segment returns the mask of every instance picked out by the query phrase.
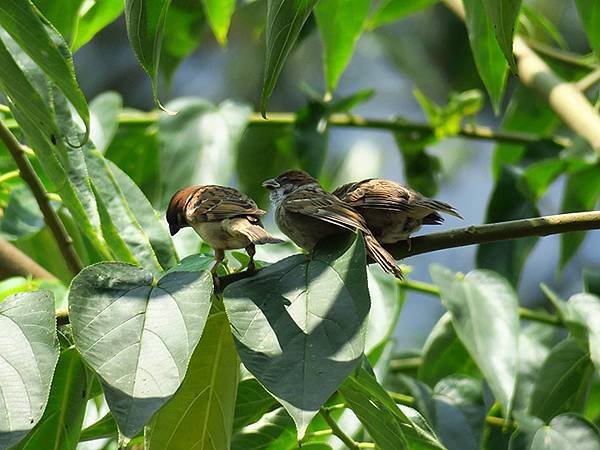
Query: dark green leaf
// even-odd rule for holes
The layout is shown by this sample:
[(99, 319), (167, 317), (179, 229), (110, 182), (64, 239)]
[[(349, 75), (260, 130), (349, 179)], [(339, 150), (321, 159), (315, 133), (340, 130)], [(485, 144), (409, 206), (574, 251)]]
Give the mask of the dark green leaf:
[[(29, 237), (39, 232), (45, 225), (44, 219), (40, 211), (36, 201), (28, 187), (22, 185), (16, 188), (11, 191), (8, 203), (4, 210), (4, 214), (0, 219), (0, 232), (8, 239), (14, 240)], [(53, 201), (53, 207), (57, 206)]]
[(351, 59), (355, 45), (363, 31), (365, 21), (369, 13), (371, 0), (330, 0), (318, 3), (315, 7), (315, 15), (323, 43), (324, 51), (324, 65), (327, 90), (331, 93), (335, 90), (341, 76)]
[(87, 102), (76, 80), (72, 59), (71, 55), (62, 37), (48, 27), (39, 16), (34, 7), (28, 0), (4, 0), (0, 13), (0, 24), (39, 67), (61, 90), (73, 106), (85, 124), (86, 132), (86, 139), (89, 132), (89, 114)]
[(361, 359), (364, 347), (365, 323), (370, 304), (365, 267), (365, 251), (361, 236), (350, 243), (334, 239), (316, 248), (312, 258), (308, 259), (303, 255), (292, 256), (263, 269), (255, 276), (227, 286), (224, 294), (225, 304), (240, 356), (246, 368), (277, 398), (293, 417), (300, 437), (304, 435), (308, 425), (321, 406)]
[[(532, 194), (523, 190), (527, 186), (523, 179), (523, 174), (514, 168), (505, 167), (501, 172), (488, 204), (486, 215), (486, 223), (491, 223), (539, 216), (539, 212), (532, 200)], [(522, 269), (529, 254), (537, 241), (536, 237), (522, 239), (496, 242), (479, 245), (477, 253), (477, 267), (492, 269), (509, 279), (514, 286), (518, 285)]]
[(555, 24), (550, 20), (549, 20), (541, 9), (537, 9), (525, 3), (521, 8), (522, 15), (521, 20), (521, 32), (525, 32), (527, 37), (543, 43), (556, 44), (562, 49), (566, 49), (568, 45)]
[(265, 72), (261, 97), (260, 108), (262, 115), (266, 118), (266, 112), (270, 98), (283, 66), (304, 24), (318, 0), (267, 0), (266, 50)]
[(363, 103), (368, 101), (375, 95), (375, 91), (372, 89), (365, 89), (356, 92), (353, 94), (341, 98), (337, 98), (327, 105), (328, 111), (329, 114), (345, 112), (349, 112), (357, 106)]
[(231, 18), (235, 9), (236, 0), (202, 0), (208, 21), (209, 24), (218, 42), (224, 46), (227, 42), (227, 34), (229, 29)]
[(294, 127), (294, 147), (298, 162), (300, 167), (315, 177), (319, 177), (327, 153), (328, 137), (329, 133), (326, 127), (326, 106), (321, 102), (310, 101), (307, 106), (297, 112)]
[(600, 297), (600, 270), (598, 269), (584, 268), (583, 274), (584, 278), (584, 283), (585, 291), (593, 294)]
[(577, 391), (585, 371), (590, 364), (589, 354), (581, 348), (579, 344), (572, 338), (568, 338), (557, 345), (552, 349), (539, 371), (534, 386), (528, 413), (547, 421), (562, 411)]
[(0, 303), (0, 359), (2, 363), (2, 370), (0, 374), (0, 384), (2, 391), (0, 398), (0, 448), (9, 448), (21, 441), (42, 417), (47, 403), (55, 367), (59, 356), (59, 352), (54, 313), (54, 301), (50, 293), (39, 291), (17, 294), (9, 297)]
[(256, 423), (241, 430), (234, 436), (232, 443), (231, 450), (289, 450), (297, 448), (297, 439), (294, 421), (293, 421), (284, 408), (280, 408), (267, 413)]
[(22, 450), (37, 450), (48, 447), (51, 443), (53, 449), (75, 449), (79, 441), (88, 398), (88, 391), (91, 380), (91, 374), (85, 366), (76, 349), (72, 348), (62, 351), (54, 375), (47, 406), (42, 418), (26, 439), (21, 442), (17, 449)]
[(404, 173), (409, 186), (426, 196), (432, 197), (438, 192), (438, 182), (441, 166), (439, 158), (428, 153), (425, 146), (435, 143), (435, 138), (432, 132), (410, 132), (398, 132), (394, 134), (395, 138), (404, 160)]
[(576, 0), (576, 5), (587, 35), (590, 46), (594, 51), (600, 60), (600, 0)]
[(139, 62), (151, 79), (154, 100), (157, 105), (163, 109), (159, 99), (158, 88), (158, 71), (166, 16), (171, 0), (125, 0), (125, 15), (128, 35), (130, 44)]
[(512, 69), (514, 73), (517, 73), (517, 67), (513, 52), (513, 40), (518, 17), (520, 12), (521, 0), (482, 0), (494, 28), (496, 39), (505, 57)]
[(99, 95), (90, 102), (91, 124), (90, 137), (92, 141), (99, 150), (104, 153), (110, 144), (119, 126), (119, 114), (122, 108), (122, 97), (118, 93), (109, 91)]
[(493, 25), (485, 9), (483, 2), (476, 0), (464, 0), (466, 21), (470, 44), (477, 69), (490, 97), (495, 113), (499, 114), (507, 78), (508, 66), (501, 49), (494, 35)]
[(101, 30), (120, 16), (124, 8), (124, 2), (121, 0), (96, 0), (87, 8), (81, 8), (78, 24), (71, 40), (71, 51), (74, 52), (87, 43)]
[(65, 0), (58, 2), (51, 0), (33, 0), (34, 4), (45, 18), (49, 21), (64, 38), (67, 39), (72, 35), (73, 30), (77, 28), (78, 19), (83, 0)]
[(116, 438), (118, 435), (117, 425), (111, 413), (109, 412), (104, 416), (81, 432), (80, 440), (81, 442), (105, 438)]
[(275, 409), (279, 405), (276, 401), (260, 384), (255, 378), (249, 378), (239, 382), (237, 392), (233, 427), (234, 433), (247, 425), (255, 423), (265, 414)]
[(567, 449), (588, 450), (598, 450), (600, 447), (600, 437), (597, 427), (582, 417), (572, 414), (562, 414), (552, 420), (548, 426), (541, 427), (536, 433), (531, 444), (531, 450), (563, 450)]
[(549, 187), (563, 172), (566, 169), (567, 163), (563, 160), (552, 158), (540, 160), (529, 165), (523, 174), (523, 180), (527, 185), (527, 191), (530, 192), (535, 200), (539, 200), (546, 192)]
[[(453, 324), (457, 334), (483, 373), (496, 399), (502, 406), (506, 416), (510, 414), (516, 384), (519, 328), (518, 303), (516, 293), (507, 281), (493, 271), (475, 270), (463, 277), (454, 277), (450, 289), (441, 288), (441, 298), (451, 315)], [(430, 269), (432, 279), (441, 287), (448, 284), (453, 274), (442, 266), (432, 265)]]
[[(598, 182), (600, 175), (600, 165), (595, 164), (575, 172), (568, 175), (564, 191), (561, 209), (562, 212), (575, 212), (593, 210), (600, 197), (600, 183)], [(562, 269), (575, 255), (585, 237), (585, 232), (561, 234), (561, 248), (559, 266)]]
[(439, 0), (414, 0), (410, 1), (400, 0), (382, 0), (377, 7), (369, 19), (366, 27), (371, 30), (380, 26), (400, 20), (403, 18), (428, 7), (436, 3)]
[(459, 374), (480, 377), (479, 369), (460, 340), (459, 340), (453, 327), (451, 318), (449, 313), (445, 313), (439, 320), (431, 332), (423, 348), (423, 360), (418, 370), (419, 379), (426, 383), (431, 387), (435, 386), (438, 381), (452, 374)]
[(247, 105), (226, 101), (216, 107), (204, 99), (189, 97), (176, 100), (168, 104), (168, 108), (177, 110), (178, 114), (174, 116), (163, 114), (159, 120), (160, 152), (160, 171), (166, 175), (163, 184), (163, 203), (167, 203), (176, 190), (192, 184), (228, 184), (232, 178), (235, 162), (235, 153), (238, 143), (247, 124), (251, 110)]
[(239, 363), (227, 318), (223, 309), (209, 315), (202, 337), (193, 354), (183, 383), (171, 400), (154, 417), (145, 434), (145, 445), (148, 450), (157, 450), (203, 448), (230, 449), (232, 428), (234, 419), (235, 397), (239, 373)]
[(210, 306), (212, 279), (208, 272), (172, 272), (157, 281), (144, 269), (121, 263), (100, 263), (86, 268), (73, 279), (69, 295), (69, 313), (76, 346), (87, 364), (97, 372), (102, 381), (107, 402), (122, 434), (130, 438), (136, 435), (157, 410), (174, 394), (183, 380), (189, 360), (201, 336)]

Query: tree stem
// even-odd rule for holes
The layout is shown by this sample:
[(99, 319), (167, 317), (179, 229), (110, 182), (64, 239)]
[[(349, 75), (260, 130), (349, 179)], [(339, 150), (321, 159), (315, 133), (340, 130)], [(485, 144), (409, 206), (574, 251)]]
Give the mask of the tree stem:
[(30, 277), (47, 280), (56, 280), (56, 277), (49, 272), (16, 247), (7, 241), (0, 239), (0, 280), (15, 276)]
[(320, 408), (320, 412), (322, 416), (332, 430), (332, 434), (336, 436), (351, 450), (357, 450), (360, 448), (356, 442), (341, 429), (335, 420), (331, 416), (329, 411), (324, 408)]
[(21, 178), (27, 183), (37, 202), (47, 224), (56, 241), (64, 259), (73, 274), (77, 274), (84, 266), (74, 248), (72, 240), (55, 210), (51, 206), (48, 196), (42, 183), (25, 154), (20, 144), (15, 137), (1, 120), (0, 122), (0, 140), (6, 147), (9, 151), (19, 170)]

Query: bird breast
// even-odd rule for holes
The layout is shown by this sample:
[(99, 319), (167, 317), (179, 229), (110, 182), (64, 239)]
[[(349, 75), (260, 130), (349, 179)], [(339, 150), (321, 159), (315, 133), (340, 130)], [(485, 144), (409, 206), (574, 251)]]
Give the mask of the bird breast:
[(235, 231), (236, 226), (239, 221), (244, 221), (248, 222), (248, 219), (239, 217), (239, 218), (225, 219), (221, 221), (214, 221), (197, 223), (191, 226), (196, 232), (207, 244), (216, 249), (224, 249), (224, 250), (245, 248), (246, 246), (250, 245), (250, 241), (247, 237), (240, 233)]

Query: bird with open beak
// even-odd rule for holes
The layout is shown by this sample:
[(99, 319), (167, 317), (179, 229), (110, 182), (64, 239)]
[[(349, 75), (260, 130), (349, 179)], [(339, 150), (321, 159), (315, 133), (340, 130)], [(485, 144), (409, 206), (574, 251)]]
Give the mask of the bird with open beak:
[(417, 192), (407, 187), (389, 180), (373, 178), (353, 183), (348, 183), (337, 188), (332, 194), (360, 213), (379, 242), (388, 244), (406, 240), (410, 246), (410, 235), (420, 229), (422, 225), (440, 224), (445, 220), (438, 212), (445, 213), (462, 219), (461, 215), (449, 204), (428, 198)]
[(269, 190), (272, 203), (276, 209), (275, 216), (279, 229), (300, 247), (310, 252), (319, 241), (334, 235), (351, 231), (362, 231), (368, 254), (387, 272), (392, 274), (398, 278), (402, 278), (402, 273), (395, 260), (379, 243), (368, 228), (366, 223), (359, 213), (322, 188), (318, 181), (302, 170), (289, 170), (274, 178), (263, 182), (263, 186)]
[(175, 235), (181, 228), (190, 227), (209, 245), (214, 249), (216, 262), (211, 271), (214, 275), (219, 264), (224, 260), (225, 250), (245, 248), (250, 258), (248, 265), (248, 271), (255, 271), (254, 257), (256, 245), (271, 243), (280, 243), (284, 241), (271, 235), (264, 229), (260, 219), (266, 212), (258, 208), (255, 202), (245, 194), (233, 188), (216, 185), (197, 185), (184, 188), (176, 192), (170, 200), (166, 215), (171, 235)]

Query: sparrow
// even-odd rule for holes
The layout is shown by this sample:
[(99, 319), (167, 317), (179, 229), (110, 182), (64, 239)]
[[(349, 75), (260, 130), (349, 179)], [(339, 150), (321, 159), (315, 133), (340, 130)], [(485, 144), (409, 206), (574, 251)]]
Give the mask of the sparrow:
[(289, 170), (272, 179), (266, 180), (262, 185), (270, 191), (270, 198), (273, 205), (276, 209), (275, 216), (277, 224), (281, 231), (300, 247), (311, 252), (319, 241), (340, 233), (362, 231), (367, 251), (371, 258), (379, 264), (385, 272), (390, 273), (398, 278), (402, 278), (402, 273), (395, 260), (381, 245), (372, 234), (362, 216), (355, 210), (321, 187), (318, 181), (302, 170)]
[(214, 249), (216, 262), (210, 271), (214, 274), (219, 264), (224, 260), (225, 250), (244, 248), (249, 256), (248, 270), (252, 272), (255, 268), (254, 258), (256, 245), (271, 243), (281, 243), (285, 241), (271, 235), (264, 229), (260, 219), (266, 212), (258, 208), (255, 202), (245, 194), (233, 188), (216, 185), (197, 185), (180, 189), (171, 198), (166, 215), (171, 235), (175, 235), (181, 228), (190, 227), (209, 245)]
[(390, 244), (405, 240), (410, 247), (410, 235), (420, 229), (422, 225), (440, 224), (445, 220), (438, 212), (442, 212), (463, 219), (455, 208), (446, 203), (428, 198), (410, 188), (386, 179), (372, 178), (339, 186), (332, 194), (359, 212), (364, 218), (369, 228), (377, 240), (383, 244)]

